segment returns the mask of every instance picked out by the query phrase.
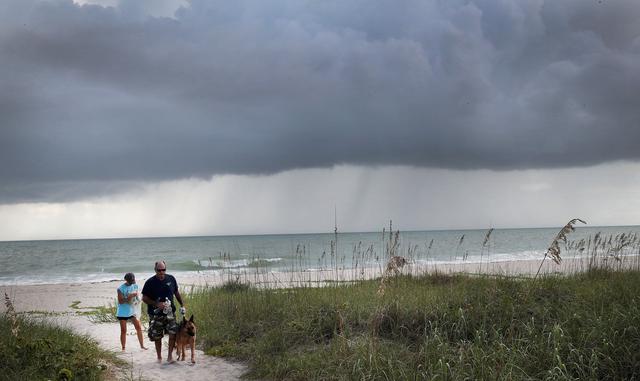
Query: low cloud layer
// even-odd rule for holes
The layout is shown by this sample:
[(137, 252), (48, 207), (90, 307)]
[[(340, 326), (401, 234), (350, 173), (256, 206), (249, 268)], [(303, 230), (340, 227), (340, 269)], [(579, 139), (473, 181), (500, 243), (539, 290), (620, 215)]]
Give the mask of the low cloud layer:
[(364, 0), (332, 1), (193, 1), (177, 9), (173, 17), (156, 17), (134, 0), (120, 1), (115, 8), (61, 1), (4, 0), (0, 8), (0, 203), (75, 199), (107, 192), (120, 185), (223, 174), (268, 174), (292, 169), (328, 167), (344, 164), (369, 166), (398, 165), (452, 169), (490, 169), (499, 170), (585, 166), (620, 160), (638, 161), (640, 152), (640, 1), (533, 1), (509, 0), (376, 2), (375, 6)]
[(162, 236), (332, 232), (336, 218), (339, 231), (381, 231), (392, 219), (394, 228), (402, 231), (440, 229), (544, 227), (561, 227), (571, 218), (582, 218), (591, 226), (637, 224), (640, 219), (640, 163), (605, 165), (576, 169), (505, 171), (460, 171), (398, 167), (373, 168), (340, 166), (331, 169), (293, 170), (267, 176), (217, 176), (208, 181), (195, 179), (155, 183), (132, 191), (85, 201), (62, 203), (0, 205), (0, 240)]

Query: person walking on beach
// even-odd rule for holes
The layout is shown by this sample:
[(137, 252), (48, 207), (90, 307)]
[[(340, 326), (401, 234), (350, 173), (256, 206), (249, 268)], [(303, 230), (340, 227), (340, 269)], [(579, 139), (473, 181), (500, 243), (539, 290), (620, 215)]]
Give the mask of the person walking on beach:
[(122, 351), (125, 351), (126, 343), (127, 321), (131, 320), (136, 331), (138, 340), (142, 349), (148, 349), (144, 346), (142, 330), (139, 318), (139, 313), (136, 314), (137, 306), (140, 302), (139, 288), (135, 280), (135, 275), (132, 273), (127, 273), (124, 277), (125, 283), (118, 287), (117, 292), (117, 297), (118, 303), (116, 315), (120, 325), (120, 340), (122, 348)]
[(174, 294), (181, 306), (180, 311), (183, 315), (187, 312), (182, 298), (179, 292), (177, 280), (171, 275), (166, 273), (167, 268), (165, 261), (157, 261), (154, 267), (155, 275), (147, 280), (144, 285), (142, 292), (142, 299), (148, 306), (147, 310), (150, 320), (148, 334), (150, 340), (155, 342), (157, 357), (159, 363), (162, 359), (162, 339), (165, 333), (169, 334), (168, 347), (168, 354), (167, 361), (170, 363), (174, 362), (172, 355), (175, 344), (176, 334), (179, 328), (175, 318), (175, 304), (173, 301)]

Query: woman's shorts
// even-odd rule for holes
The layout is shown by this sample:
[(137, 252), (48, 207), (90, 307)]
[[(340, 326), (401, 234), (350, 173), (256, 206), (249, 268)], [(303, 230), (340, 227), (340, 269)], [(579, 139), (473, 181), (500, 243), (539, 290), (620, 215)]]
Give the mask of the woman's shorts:
[(151, 341), (156, 341), (162, 339), (165, 333), (171, 335), (175, 335), (179, 328), (176, 322), (175, 317), (170, 317), (166, 315), (150, 315), (150, 320), (148, 332), (148, 336)]
[(117, 319), (121, 321), (126, 321), (131, 319), (135, 317), (135, 315), (131, 315), (133, 316), (126, 317), (122, 317), (118, 316)]

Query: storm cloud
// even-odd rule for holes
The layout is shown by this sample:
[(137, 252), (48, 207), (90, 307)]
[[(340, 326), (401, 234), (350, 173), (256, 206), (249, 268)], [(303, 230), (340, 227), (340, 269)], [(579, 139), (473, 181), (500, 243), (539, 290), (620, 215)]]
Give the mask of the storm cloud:
[(480, 169), (503, 170), (587, 166), (620, 160), (637, 161), (640, 157), (640, 1), (623, 1), (450, 1), (302, 1), (298, 0), (232, 1), (193, 0), (177, 9), (172, 17), (154, 17), (130, 0), (111, 8), (63, 1), (4, 0), (0, 10), (0, 203), (71, 199), (103, 193), (121, 185), (224, 174), (271, 174), (293, 169), (330, 167), (344, 164), (368, 166), (395, 165), (452, 169)]

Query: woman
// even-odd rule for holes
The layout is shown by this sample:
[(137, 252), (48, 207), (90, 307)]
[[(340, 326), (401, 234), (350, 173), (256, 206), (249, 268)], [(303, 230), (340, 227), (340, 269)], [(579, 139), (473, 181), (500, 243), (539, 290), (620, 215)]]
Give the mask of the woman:
[(139, 306), (140, 302), (139, 290), (133, 273), (128, 273), (124, 275), (125, 282), (117, 290), (118, 305), (116, 315), (120, 325), (120, 340), (122, 348), (122, 351), (125, 351), (126, 343), (126, 326), (127, 320), (131, 320), (136, 330), (141, 349), (147, 349), (144, 345), (142, 331), (140, 321), (136, 312), (136, 306)]

